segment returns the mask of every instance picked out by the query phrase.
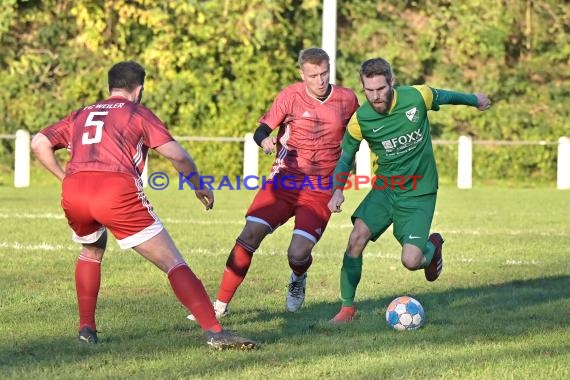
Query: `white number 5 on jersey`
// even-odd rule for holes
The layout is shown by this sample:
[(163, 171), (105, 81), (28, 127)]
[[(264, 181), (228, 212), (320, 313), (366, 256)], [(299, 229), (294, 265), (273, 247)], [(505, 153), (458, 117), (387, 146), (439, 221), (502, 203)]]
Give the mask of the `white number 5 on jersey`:
[(89, 131), (83, 133), (82, 138), (82, 144), (86, 145), (93, 144), (101, 142), (104, 123), (104, 121), (100, 120), (94, 120), (95, 117), (100, 116), (106, 116), (108, 113), (108, 111), (104, 111), (100, 112), (90, 112), (86, 120), (85, 125), (86, 128), (95, 126), (95, 133), (93, 137), (89, 137)]

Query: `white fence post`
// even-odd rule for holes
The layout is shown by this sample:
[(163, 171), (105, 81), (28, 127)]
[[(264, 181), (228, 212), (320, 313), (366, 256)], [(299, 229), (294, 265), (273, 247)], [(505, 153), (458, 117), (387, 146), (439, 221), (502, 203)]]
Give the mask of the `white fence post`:
[(570, 138), (565, 136), (559, 138), (558, 143), (557, 174), (557, 189), (570, 189)]
[(458, 164), (457, 187), (460, 189), (472, 189), (472, 162), (473, 158), (472, 154), (473, 146), (472, 137), (468, 136), (460, 136), (458, 140)]
[(25, 187), (29, 187), (30, 183), (30, 132), (23, 130), (16, 130), (15, 147), (15, 164), (14, 183), (14, 187), (18, 188)]
[[(371, 151), (368, 144), (366, 140), (363, 139), (360, 144), (360, 146), (355, 158), (356, 164), (356, 176), (365, 176), (371, 179)], [(369, 180), (364, 184), (360, 184), (359, 187), (362, 188), (368, 188), (372, 186)]]
[[(258, 174), (259, 155), (258, 151), (259, 147), (255, 142), (253, 138), (253, 133), (248, 133), (245, 135), (244, 146), (243, 175), (242, 182), (248, 176), (253, 176), (257, 178)], [(258, 185), (258, 180), (247, 180), (247, 186), (254, 187)]]
[(322, 25), (322, 48), (328, 53), (330, 60), (330, 71), (329, 69), (330, 76), (329, 81), (334, 84), (336, 80), (336, 52), (337, 48), (336, 45), (337, 23), (337, 0), (323, 0)]

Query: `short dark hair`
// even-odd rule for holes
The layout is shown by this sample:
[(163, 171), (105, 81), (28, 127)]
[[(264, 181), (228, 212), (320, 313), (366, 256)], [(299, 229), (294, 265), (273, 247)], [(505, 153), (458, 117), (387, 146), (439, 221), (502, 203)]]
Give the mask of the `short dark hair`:
[(298, 59), (298, 64), (301, 69), (303, 65), (305, 63), (317, 64), (318, 65), (324, 62), (330, 63), (330, 58), (326, 51), (320, 48), (308, 48), (300, 51)]
[(145, 70), (139, 63), (132, 61), (123, 61), (112, 66), (108, 73), (108, 81), (109, 91), (116, 89), (124, 89), (128, 91), (133, 91), (138, 85), (144, 85), (145, 76), (146, 76)]
[(386, 60), (382, 58), (374, 58), (366, 61), (361, 64), (359, 72), (361, 79), (364, 77), (370, 78), (376, 76), (384, 76), (388, 81), (392, 79), (393, 75), (392, 69), (390, 64)]

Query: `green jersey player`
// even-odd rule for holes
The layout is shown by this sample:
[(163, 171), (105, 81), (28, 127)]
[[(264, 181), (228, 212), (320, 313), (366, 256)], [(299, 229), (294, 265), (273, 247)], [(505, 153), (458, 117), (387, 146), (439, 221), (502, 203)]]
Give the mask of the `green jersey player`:
[(390, 63), (381, 58), (366, 60), (360, 67), (360, 79), (367, 100), (357, 111), (347, 129), (342, 142), (342, 154), (334, 173), (334, 193), (328, 205), (331, 212), (341, 212), (340, 207), (344, 200), (343, 190), (348, 184), (348, 175), (361, 141), (366, 140), (371, 150), (377, 157), (375, 175), (371, 180), (372, 189), (352, 215), (353, 228), (343, 260), (340, 278), (340, 287), (342, 304), (341, 311), (330, 321), (337, 324), (351, 322), (356, 312), (354, 301), (356, 290), (361, 276), (363, 251), (369, 241), (376, 241), (389, 226), (393, 224), (393, 234), (402, 246), (401, 259), (404, 266), (410, 270), (424, 269), (426, 280), (435, 281), (439, 276), (443, 266), (442, 251), (443, 239), (439, 233), (429, 234), (436, 202), (438, 177), (431, 139), (430, 128), (427, 111), (432, 110), (437, 111), (443, 104), (456, 104), (472, 106), (484, 111), (490, 107), (490, 101), (484, 93), (469, 94), (432, 88), (426, 85), (416, 86), (396, 86)]

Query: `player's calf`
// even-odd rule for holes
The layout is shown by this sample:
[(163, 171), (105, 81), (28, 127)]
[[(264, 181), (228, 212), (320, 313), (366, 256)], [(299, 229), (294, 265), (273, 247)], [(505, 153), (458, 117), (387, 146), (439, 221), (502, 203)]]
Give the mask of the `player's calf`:
[[(217, 300), (213, 303), (213, 306), (215, 313), (216, 318), (219, 319), (229, 314), (229, 310), (227, 306), (227, 303), (223, 303)], [(196, 321), (196, 317), (192, 314), (187, 315), (187, 319), (192, 321)]]

